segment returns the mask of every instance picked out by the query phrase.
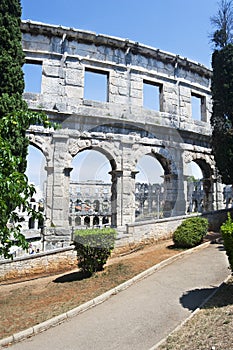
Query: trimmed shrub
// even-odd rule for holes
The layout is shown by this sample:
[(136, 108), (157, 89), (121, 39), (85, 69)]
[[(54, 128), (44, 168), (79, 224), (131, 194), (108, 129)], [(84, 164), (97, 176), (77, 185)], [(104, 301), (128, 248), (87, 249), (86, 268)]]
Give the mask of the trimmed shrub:
[(189, 218), (183, 221), (183, 222), (176, 230), (173, 235), (173, 241), (176, 247), (183, 248), (190, 248), (198, 245), (203, 242), (203, 237), (207, 234), (208, 224), (208, 220), (204, 218), (198, 217), (192, 217), (194, 218)]
[(85, 275), (92, 275), (94, 272), (103, 270), (103, 267), (111, 253), (112, 249), (114, 248), (114, 244), (116, 236), (116, 230), (111, 228), (106, 228), (102, 229), (96, 228), (98, 229), (88, 229), (78, 230), (75, 232), (74, 241), (75, 249), (77, 252), (78, 263), (78, 267), (82, 270)]
[(225, 223), (222, 224), (220, 228), (222, 236), (224, 243), (224, 247), (226, 251), (227, 257), (228, 255), (228, 259), (230, 266), (232, 273), (233, 271), (233, 223), (229, 212), (228, 214), (228, 218)]

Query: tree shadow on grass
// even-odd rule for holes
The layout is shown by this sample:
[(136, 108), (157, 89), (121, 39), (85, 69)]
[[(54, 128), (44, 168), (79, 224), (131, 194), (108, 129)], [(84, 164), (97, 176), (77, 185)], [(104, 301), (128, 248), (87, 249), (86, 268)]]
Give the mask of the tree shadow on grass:
[(69, 283), (77, 281), (80, 281), (84, 279), (90, 278), (91, 275), (83, 272), (81, 271), (77, 271), (72, 273), (66, 274), (57, 278), (54, 280), (52, 281), (55, 283)]
[(168, 244), (167, 249), (172, 250), (183, 252), (182, 251), (188, 250), (188, 248), (183, 248), (179, 247), (174, 244), (170, 245), (169, 246)]

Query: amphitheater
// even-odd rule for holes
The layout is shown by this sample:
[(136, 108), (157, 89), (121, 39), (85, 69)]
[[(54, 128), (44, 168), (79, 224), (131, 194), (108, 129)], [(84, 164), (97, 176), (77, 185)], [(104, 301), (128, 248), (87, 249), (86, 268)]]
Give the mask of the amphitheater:
[[(70, 200), (69, 190), (72, 167), (72, 160), (77, 154), (86, 150), (94, 150), (104, 155), (111, 166), (111, 225), (117, 228), (119, 236), (137, 239), (162, 234), (162, 222), (170, 223), (170, 227), (175, 227), (173, 217), (178, 222), (187, 214), (190, 207), (187, 188), (187, 170), (189, 162), (195, 162), (200, 168), (203, 174), (202, 185), (201, 211), (207, 213), (224, 208), (223, 189), (210, 148), (211, 82), (211, 70), (200, 64), (179, 56), (126, 39), (97, 34), (92, 32), (23, 20), (21, 27), (23, 48), (26, 56), (26, 64), (41, 66), (42, 81), (40, 93), (25, 92), (23, 96), (32, 110), (43, 110), (52, 121), (61, 125), (58, 129), (45, 129), (39, 126), (32, 126), (28, 133), (30, 143), (41, 151), (46, 159), (47, 182), (45, 204), (46, 225), (43, 233), (45, 244), (51, 244), (55, 247), (61, 242), (67, 246), (71, 239), (71, 229), (69, 224)], [(164, 189), (163, 218), (153, 218), (146, 222), (135, 222), (135, 179), (137, 172), (136, 166), (140, 158), (147, 154), (158, 160), (163, 169)], [(86, 77), (89, 73), (103, 78), (106, 93), (103, 102), (85, 98)], [(144, 107), (144, 90), (148, 86), (154, 89), (158, 99), (158, 107), (152, 110)], [(193, 99), (199, 104), (199, 112), (193, 116), (192, 109)]]

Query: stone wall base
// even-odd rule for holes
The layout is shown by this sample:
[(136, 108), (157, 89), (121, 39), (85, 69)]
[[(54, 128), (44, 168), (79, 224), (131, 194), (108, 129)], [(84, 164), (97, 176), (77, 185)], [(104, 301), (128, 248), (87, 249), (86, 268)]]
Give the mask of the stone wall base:
[[(74, 247), (68, 247), (18, 258), (11, 260), (0, 261), (0, 283), (6, 283), (32, 279), (33, 278), (66, 272), (77, 268), (77, 255), (73, 248)], [(118, 236), (113, 253), (113, 255), (123, 254), (140, 248), (141, 245), (149, 244), (157, 242), (161, 240), (171, 238), (174, 231), (183, 221), (189, 217), (193, 217), (194, 215), (186, 216), (174, 217), (166, 219), (134, 223), (118, 229)], [(233, 209), (204, 213), (202, 216), (207, 218), (209, 222), (209, 230), (218, 232), (221, 225), (226, 219), (229, 211), (233, 217)], [(201, 216), (201, 214), (196, 215)]]
[(75, 251), (71, 247), (71, 249), (58, 250), (49, 252), (46, 252), (20, 258), (16, 258), (15, 260), (6, 260), (0, 262), (0, 283), (13, 282), (28, 280), (35, 278), (44, 276), (48, 276), (52, 274), (61, 273), (72, 270), (77, 268), (77, 255)]

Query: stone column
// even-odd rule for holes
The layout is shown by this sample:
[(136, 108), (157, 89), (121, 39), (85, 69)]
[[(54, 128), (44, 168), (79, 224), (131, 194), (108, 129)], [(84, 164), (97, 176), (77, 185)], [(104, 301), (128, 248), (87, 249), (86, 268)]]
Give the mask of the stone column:
[(121, 198), (122, 190), (122, 171), (113, 170), (110, 173), (112, 177), (111, 196), (111, 223), (113, 227), (121, 226), (121, 221), (122, 212), (121, 208), (122, 208), (121, 204), (122, 200)]
[(172, 174), (166, 174), (168, 175), (164, 175), (164, 189), (165, 201), (163, 211), (164, 217), (168, 217), (172, 216), (172, 212), (175, 205), (176, 200), (177, 196), (177, 177), (176, 177)]
[(67, 167), (67, 160), (68, 156), (67, 147), (68, 136), (66, 135), (55, 134), (53, 139), (54, 143), (54, 161), (53, 182), (52, 205), (52, 213), (51, 218), (52, 224), (58, 227), (69, 227), (69, 223), (68, 219), (69, 215), (69, 195), (70, 173), (72, 168)]
[(203, 188), (205, 193), (203, 207), (204, 211), (212, 211), (214, 206), (214, 190), (213, 186), (214, 184), (212, 179), (211, 177), (209, 178), (204, 178), (203, 181)]
[(123, 173), (123, 189), (122, 202), (123, 210), (122, 225), (130, 224), (131, 223), (135, 221), (135, 176), (137, 172), (133, 172), (126, 170)]
[(165, 199), (164, 210), (163, 208), (164, 217), (177, 216), (184, 215), (185, 213), (185, 204), (184, 191), (183, 180), (182, 175), (180, 179), (177, 174), (169, 174), (164, 176), (164, 181)]
[(126, 171), (115, 171), (117, 170), (111, 172), (112, 176), (112, 197), (111, 201), (112, 205), (112, 225), (117, 227), (125, 225), (131, 223), (135, 220), (135, 174), (137, 173), (125, 170)]
[(217, 170), (216, 168), (215, 170), (215, 174), (213, 178), (213, 185), (212, 183), (214, 195), (213, 196), (213, 210), (220, 210), (225, 208), (226, 206), (225, 202), (224, 204), (224, 200), (223, 189), (224, 187), (221, 180), (221, 176), (218, 175)]
[(52, 220), (52, 205), (53, 191), (53, 179), (54, 167), (50, 166), (46, 167), (45, 166), (45, 170), (47, 171), (47, 176), (45, 194), (45, 211), (46, 221), (45, 223), (46, 227), (51, 226)]

